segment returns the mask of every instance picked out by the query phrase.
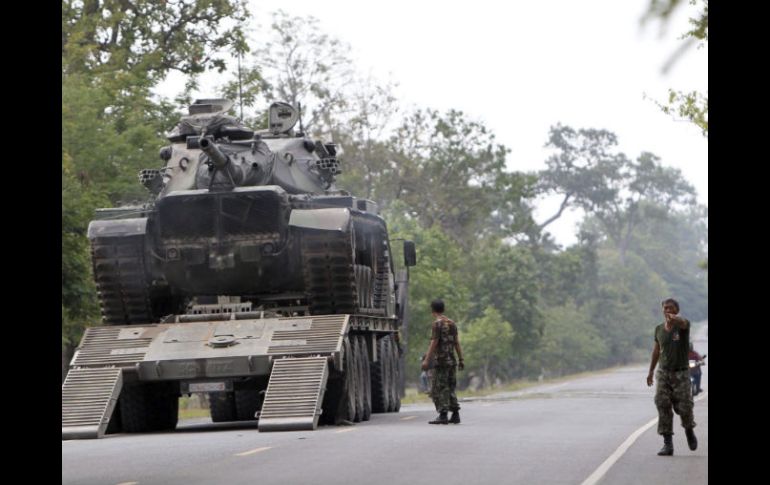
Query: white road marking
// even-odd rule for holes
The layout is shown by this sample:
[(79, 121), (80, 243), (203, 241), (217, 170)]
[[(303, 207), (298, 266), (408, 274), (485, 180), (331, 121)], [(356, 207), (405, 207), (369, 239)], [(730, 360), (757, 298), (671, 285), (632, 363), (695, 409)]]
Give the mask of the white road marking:
[(335, 433), (344, 433), (348, 432), (355, 431), (355, 428), (348, 428), (346, 429), (335, 431)]
[(417, 416), (407, 416), (400, 418), (400, 419), (405, 421), (417, 418)]
[(133, 482), (123, 482), (116, 485), (136, 485), (140, 482), (131, 481)]
[[(614, 464), (631, 446), (638, 438), (642, 434), (651, 427), (657, 423), (658, 418), (656, 417), (638, 429), (627, 438), (596, 470), (585, 480), (580, 485), (595, 485), (607, 472)], [(694, 402), (700, 401), (707, 396), (707, 391), (701, 396), (694, 399)]]
[(258, 448), (244, 452), (236, 454), (235, 456), (245, 456), (257, 453), (271, 449), (273, 447), (260, 447), (262, 448)]

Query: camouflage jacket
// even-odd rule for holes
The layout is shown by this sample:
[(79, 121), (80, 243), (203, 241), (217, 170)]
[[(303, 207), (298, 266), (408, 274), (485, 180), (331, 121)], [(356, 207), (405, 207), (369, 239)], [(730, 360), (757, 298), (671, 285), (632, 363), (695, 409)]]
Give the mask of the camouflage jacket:
[(456, 364), (455, 351), (455, 346), (458, 336), (457, 326), (453, 321), (441, 315), (433, 324), (431, 339), (435, 339), (438, 341), (435, 358), (435, 365), (440, 366), (453, 366)]

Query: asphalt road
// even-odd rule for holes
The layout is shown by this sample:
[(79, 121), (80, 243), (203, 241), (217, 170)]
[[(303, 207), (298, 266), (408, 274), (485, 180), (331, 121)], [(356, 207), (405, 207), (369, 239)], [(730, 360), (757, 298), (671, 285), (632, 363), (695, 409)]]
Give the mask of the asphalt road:
[[(369, 422), (340, 427), (322, 427), (312, 432), (258, 433), (256, 424), (230, 423), (214, 424), (206, 419), (181, 422), (176, 432), (135, 435), (110, 435), (103, 439), (62, 441), (62, 484), (69, 484), (299, 484), (463, 484), (659, 484), (707, 484), (708, 475), (708, 366), (704, 367), (702, 386), (707, 392), (699, 396), (694, 408), (700, 448), (689, 451), (679, 418), (675, 416), (674, 457), (657, 457), (662, 440), (656, 433), (656, 422), (644, 429), (657, 415), (653, 402), (653, 389), (645, 386), (646, 366), (633, 366), (557, 384), (552, 384), (461, 403), (462, 425), (427, 425), (435, 414), (431, 405), (404, 405), (400, 413), (374, 414)], [(707, 353), (707, 328), (703, 324), (695, 338), (696, 351)]]

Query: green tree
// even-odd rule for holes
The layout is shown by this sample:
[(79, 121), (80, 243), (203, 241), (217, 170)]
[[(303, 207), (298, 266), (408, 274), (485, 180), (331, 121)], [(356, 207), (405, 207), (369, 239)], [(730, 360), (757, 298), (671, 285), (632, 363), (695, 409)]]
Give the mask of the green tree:
[(536, 261), (529, 249), (523, 246), (513, 246), (498, 238), (489, 237), (476, 245), (473, 257), (468, 258), (459, 277), (470, 283), (472, 304), (471, 313), (472, 318), (481, 318), (483, 312), (492, 307), (501, 314), (505, 321), (509, 322), (517, 337), (511, 341), (506, 364), (507, 374), (511, 377), (517, 377), (532, 371), (530, 358), (542, 335), (542, 319), (539, 300), (538, 269)]
[(522, 212), (533, 180), (524, 174), (506, 172), (505, 165), (509, 149), (495, 141), (495, 136), (483, 123), (471, 120), (462, 111), (452, 110), (442, 114), (436, 110), (415, 110), (408, 115), (389, 141), (392, 155), (391, 165), (398, 170), (385, 180), (380, 193), (380, 199), (386, 205), (394, 200), (404, 201), (411, 213), (427, 228), (437, 223), (447, 234), (467, 248), (481, 237), (491, 234), (511, 235), (518, 227), (513, 224)]
[(443, 299), (447, 306), (447, 316), (457, 322), (461, 329), (467, 317), (470, 306), (470, 292), (466, 280), (460, 277), (462, 254), (461, 248), (437, 227), (423, 228), (413, 219), (404, 214), (398, 203), (384, 215), (390, 226), (389, 231), (391, 240), (402, 238), (414, 241), (417, 249), (417, 265), (411, 269), (409, 287), (409, 321), (407, 359), (407, 375), (416, 377), (420, 371), (420, 356), (427, 351), (431, 336), (432, 320), (430, 302), (437, 298)]
[(606, 363), (609, 355), (607, 345), (602, 338), (600, 332), (592, 323), (592, 319), (587, 307), (579, 307), (571, 300), (566, 300), (563, 304), (548, 307), (544, 311), (545, 330), (541, 343), (537, 350), (536, 355), (537, 362), (544, 371), (561, 375), (572, 372), (579, 372), (596, 368)]
[[(704, 94), (697, 91), (686, 92), (669, 89), (669, 97), (667, 103), (655, 102), (665, 114), (676, 114), (690, 121), (700, 128), (704, 136), (708, 138), (708, 93)], [(701, 47), (708, 42), (708, 0), (690, 0), (689, 5), (698, 5), (698, 10), (694, 17), (689, 18), (691, 29), (680, 37), (683, 42), (664, 64), (662, 70), (664, 74), (694, 45)], [(674, 12), (685, 3), (681, 0), (651, 0), (648, 9), (642, 18), (643, 24), (652, 19), (660, 19), (662, 27), (666, 26)]]
[(91, 278), (86, 229), (96, 207), (124, 203), (147, 201), (147, 194), (135, 178), (139, 169), (160, 164), (157, 150), (165, 141), (163, 136), (177, 117), (175, 103), (153, 97), (151, 90), (172, 70), (193, 76), (209, 68), (225, 69), (223, 53), (243, 43), (242, 26), (248, 15), (242, 0), (207, 0), (171, 2), (104, 0), (62, 1), (62, 339), (64, 355), (78, 341), (85, 327), (100, 320)]
[(510, 323), (506, 321), (496, 309), (492, 306), (485, 308), (482, 316), (470, 322), (465, 328), (460, 339), (469, 370), (475, 370), (481, 373), (484, 387), (491, 385), (495, 378), (505, 376), (505, 368), (509, 362), (512, 344), (516, 335)]
[(318, 29), (318, 20), (312, 16), (294, 17), (279, 9), (273, 13), (268, 38), (253, 52), (253, 64), (248, 73), (257, 72), (262, 79), (261, 88), (268, 101), (284, 101), (296, 106), (302, 104), (304, 128), (308, 131), (327, 131), (334, 123), (334, 118), (346, 112), (348, 86), (355, 80), (355, 73), (350, 55), (350, 46)]
[(547, 169), (540, 172), (540, 189), (542, 193), (560, 193), (564, 198), (558, 213), (543, 224), (549, 224), (559, 217), (566, 206), (571, 204), (580, 208), (601, 223), (603, 232), (614, 244), (619, 251), (621, 262), (625, 262), (626, 253), (634, 232), (644, 219), (652, 217), (664, 218), (667, 212), (661, 209), (695, 204), (695, 189), (682, 176), (678, 169), (663, 167), (660, 163), (660, 158), (649, 152), (643, 152), (635, 161), (615, 151), (617, 140), (615, 135), (605, 130), (582, 129), (575, 130), (567, 126), (558, 125), (552, 128), (547, 146), (559, 150), (546, 161)]

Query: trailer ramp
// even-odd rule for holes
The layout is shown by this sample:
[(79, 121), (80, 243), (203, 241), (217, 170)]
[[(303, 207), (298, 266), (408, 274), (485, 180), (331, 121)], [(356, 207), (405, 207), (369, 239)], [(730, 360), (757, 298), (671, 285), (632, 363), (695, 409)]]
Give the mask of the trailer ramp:
[(259, 431), (316, 430), (328, 376), (329, 358), (325, 356), (299, 358), (283, 358), (274, 362), (258, 424)]
[(101, 438), (105, 433), (122, 387), (122, 376), (121, 369), (112, 367), (103, 368), (75, 368), (70, 370), (62, 387), (62, 439), (95, 438)]

